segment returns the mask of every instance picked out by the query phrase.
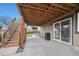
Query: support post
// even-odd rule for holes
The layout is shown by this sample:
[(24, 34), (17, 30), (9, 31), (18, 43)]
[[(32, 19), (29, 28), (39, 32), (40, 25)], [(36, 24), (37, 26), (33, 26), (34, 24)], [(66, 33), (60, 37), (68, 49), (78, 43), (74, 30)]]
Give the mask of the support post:
[(19, 42), (20, 48), (23, 48), (25, 39), (26, 34), (25, 36), (25, 23), (23, 19), (24, 18), (20, 19), (19, 26), (19, 32), (20, 38)]

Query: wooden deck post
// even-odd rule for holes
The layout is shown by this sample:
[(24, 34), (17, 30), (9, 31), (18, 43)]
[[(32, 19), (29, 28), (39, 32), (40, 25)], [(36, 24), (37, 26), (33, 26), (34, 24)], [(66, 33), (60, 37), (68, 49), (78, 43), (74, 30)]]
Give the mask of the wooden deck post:
[(25, 32), (25, 23), (23, 19), (24, 18), (20, 19), (19, 26), (19, 32), (20, 38), (19, 42), (20, 48), (23, 48), (24, 43), (25, 39), (25, 35), (26, 37)]

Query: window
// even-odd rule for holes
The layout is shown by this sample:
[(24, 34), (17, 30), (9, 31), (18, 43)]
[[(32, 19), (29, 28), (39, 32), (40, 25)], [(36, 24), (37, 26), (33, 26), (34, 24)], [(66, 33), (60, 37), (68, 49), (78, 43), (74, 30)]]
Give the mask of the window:
[(77, 32), (79, 32), (79, 11), (77, 14)]

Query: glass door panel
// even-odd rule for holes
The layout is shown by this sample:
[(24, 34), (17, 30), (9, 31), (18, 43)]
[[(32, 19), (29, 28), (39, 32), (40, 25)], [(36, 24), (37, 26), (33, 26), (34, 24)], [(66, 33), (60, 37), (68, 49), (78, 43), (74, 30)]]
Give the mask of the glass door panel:
[(70, 19), (68, 20), (62, 21), (61, 24), (61, 40), (66, 42), (70, 43)]
[(55, 25), (54, 33), (55, 31), (55, 39), (61, 40), (60, 39), (60, 23), (55, 23), (54, 27)]
[(63, 42), (64, 40), (64, 42), (72, 44), (72, 18), (67, 18), (69, 19), (62, 20), (53, 24), (54, 25), (53, 29), (54, 27), (54, 33), (53, 31), (54, 39), (59, 40)]

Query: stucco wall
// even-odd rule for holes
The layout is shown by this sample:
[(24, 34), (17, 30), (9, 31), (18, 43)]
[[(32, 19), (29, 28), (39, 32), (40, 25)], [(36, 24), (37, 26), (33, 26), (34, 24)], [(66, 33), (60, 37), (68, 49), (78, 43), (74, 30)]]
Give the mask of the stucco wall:
[[(78, 47), (79, 47), (79, 33), (76, 33), (76, 14), (73, 15), (72, 24), (72, 40), (73, 46)], [(39, 29), (41, 33), (42, 36), (44, 36), (46, 32), (50, 32), (51, 34), (51, 40), (53, 40), (53, 24), (51, 25), (48, 23), (42, 26), (40, 26), (40, 29)]]

